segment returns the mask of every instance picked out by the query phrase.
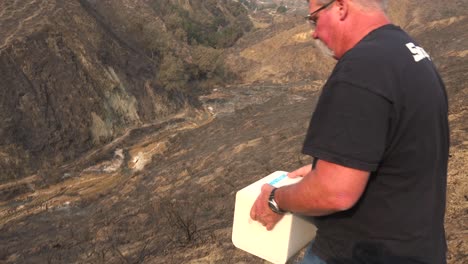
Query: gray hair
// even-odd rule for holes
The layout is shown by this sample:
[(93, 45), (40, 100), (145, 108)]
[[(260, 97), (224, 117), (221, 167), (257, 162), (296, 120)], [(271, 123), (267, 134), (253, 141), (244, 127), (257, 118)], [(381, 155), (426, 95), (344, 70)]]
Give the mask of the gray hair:
[[(356, 3), (365, 9), (379, 9), (385, 11), (387, 8), (388, 4), (388, 0), (352, 0)], [(317, 3), (323, 5), (324, 5), (330, 2), (332, 0), (317, 0)], [(306, 1), (309, 2), (309, 0)]]

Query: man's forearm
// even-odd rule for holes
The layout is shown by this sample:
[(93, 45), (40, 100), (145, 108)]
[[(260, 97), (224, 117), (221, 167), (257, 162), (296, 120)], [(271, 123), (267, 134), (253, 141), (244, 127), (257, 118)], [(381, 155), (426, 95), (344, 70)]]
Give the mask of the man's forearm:
[(317, 216), (326, 215), (341, 211), (336, 204), (337, 204), (324, 187), (319, 185), (318, 181), (314, 181), (315, 171), (312, 171), (304, 177), (303, 180), (296, 184), (279, 188), (275, 194), (275, 199), (281, 209), (292, 212), (306, 215)]
[(279, 188), (276, 192), (275, 199), (279, 207), (284, 210), (307, 215), (318, 216), (326, 215), (341, 211), (347, 210), (353, 206), (362, 194), (369, 178), (369, 172), (349, 168), (321, 160), (317, 164), (315, 169), (310, 171), (304, 176), (303, 180), (296, 184)]

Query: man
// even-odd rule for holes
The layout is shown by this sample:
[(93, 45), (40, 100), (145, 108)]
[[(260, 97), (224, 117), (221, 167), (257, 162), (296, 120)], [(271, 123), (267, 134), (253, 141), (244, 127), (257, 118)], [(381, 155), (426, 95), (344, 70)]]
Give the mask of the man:
[(313, 38), (321, 41), (331, 50), (338, 62), (324, 87), (312, 117), (302, 152), (314, 157), (314, 166), (310, 165), (289, 173), (288, 177), (304, 177), (298, 184), (275, 189), (272, 185), (263, 185), (261, 193), (251, 209), (251, 217), (271, 230), (286, 212), (314, 216), (314, 221), (318, 229), (316, 237), (306, 253), (303, 263), (446, 263), (446, 243), (444, 229), (446, 186), (449, 140), (447, 100), (445, 88), (428, 54), (402, 30), (390, 23), (384, 11), (385, 0), (311, 0), (309, 4), (310, 12), (308, 19), (314, 26)]

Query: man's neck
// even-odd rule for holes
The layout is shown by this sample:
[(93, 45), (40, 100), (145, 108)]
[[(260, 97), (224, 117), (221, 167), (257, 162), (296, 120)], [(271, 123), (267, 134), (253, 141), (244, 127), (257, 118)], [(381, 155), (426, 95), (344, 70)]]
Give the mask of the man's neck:
[(343, 49), (343, 54), (352, 48), (366, 36), (371, 32), (378, 28), (379, 28), (390, 23), (390, 21), (384, 13), (379, 11), (370, 12), (366, 13), (361, 11), (360, 13), (356, 13), (351, 16), (348, 25), (349, 25), (345, 33)]

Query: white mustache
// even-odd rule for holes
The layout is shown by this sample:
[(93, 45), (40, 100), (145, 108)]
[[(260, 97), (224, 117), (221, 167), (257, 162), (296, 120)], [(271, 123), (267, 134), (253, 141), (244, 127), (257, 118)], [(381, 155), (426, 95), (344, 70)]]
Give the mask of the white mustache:
[(314, 42), (315, 45), (325, 56), (334, 57), (334, 51), (333, 51), (329, 48), (319, 39), (315, 39)]

